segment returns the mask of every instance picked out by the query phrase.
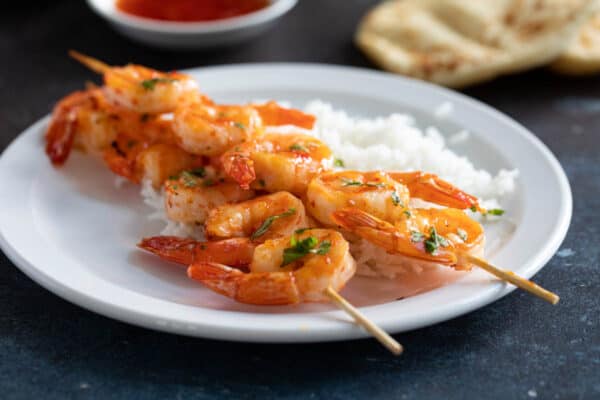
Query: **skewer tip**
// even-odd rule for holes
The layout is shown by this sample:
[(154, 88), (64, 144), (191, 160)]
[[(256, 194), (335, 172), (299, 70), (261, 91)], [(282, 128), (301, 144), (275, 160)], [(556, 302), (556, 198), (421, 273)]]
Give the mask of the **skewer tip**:
[(394, 355), (398, 356), (404, 351), (403, 346), (387, 333), (380, 328), (346, 300), (330, 286), (324, 291), (333, 303), (353, 317), (356, 323), (360, 325), (371, 334)]

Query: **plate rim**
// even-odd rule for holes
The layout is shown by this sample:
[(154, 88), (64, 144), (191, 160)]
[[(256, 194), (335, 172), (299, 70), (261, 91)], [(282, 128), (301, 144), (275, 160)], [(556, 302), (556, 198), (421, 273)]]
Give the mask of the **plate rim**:
[[(182, 321), (174, 320), (162, 325), (150, 322), (154, 317), (149, 313), (119, 307), (96, 296), (80, 292), (47, 275), (30, 263), (12, 247), (5, 237), (5, 226), (0, 225), (0, 247), (15, 266), (40, 285), (63, 298), (84, 308), (121, 321), (157, 330), (186, 335), (217, 339), (250, 342), (309, 342), (345, 340), (369, 336), (348, 321), (341, 329), (327, 329), (303, 331), (296, 328), (283, 331), (284, 335), (279, 331), (267, 331), (255, 327), (232, 329), (227, 333), (209, 324), (192, 331)], [(542, 250), (535, 253), (529, 261), (533, 266), (527, 272), (530, 277), (543, 268), (560, 246), (566, 236), (572, 216), (572, 195), (567, 176), (555, 156), (540, 139), (519, 123), (496, 109), (461, 93), (432, 84), (383, 72), (353, 67), (324, 64), (302, 63), (248, 63), (198, 68), (183, 71), (190, 72), (210, 73), (217, 71), (259, 68), (300, 68), (342, 70), (373, 76), (387, 76), (407, 84), (419, 86), (443, 93), (453, 101), (458, 100), (510, 125), (516, 133), (525, 139), (540, 152), (544, 159), (550, 166), (559, 186), (563, 211), (558, 217), (551, 239)], [(454, 305), (454, 309), (430, 314), (419, 322), (399, 330), (393, 328), (392, 323), (382, 321), (381, 326), (395, 332), (402, 332), (442, 322), (475, 310), (503, 297), (516, 288), (500, 282), (493, 282), (477, 296), (461, 304)], [(5, 149), (0, 156), (0, 171), (8, 152), (30, 131), (39, 130), (48, 121), (49, 115), (31, 125), (18, 135)], [(339, 321), (340, 315), (346, 321), (341, 311), (327, 311), (295, 315), (328, 315)], [(370, 310), (377, 305), (360, 308), (368, 315)], [(253, 333), (240, 338), (239, 333)], [(192, 306), (178, 304), (178, 306), (188, 307)]]

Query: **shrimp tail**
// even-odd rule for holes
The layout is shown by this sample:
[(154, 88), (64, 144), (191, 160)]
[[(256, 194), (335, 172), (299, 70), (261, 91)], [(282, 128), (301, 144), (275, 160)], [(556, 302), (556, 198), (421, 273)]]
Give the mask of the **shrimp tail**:
[(256, 174), (254, 168), (254, 161), (246, 154), (242, 152), (238, 152), (234, 151), (234, 152), (224, 154), (221, 160), (225, 172), (235, 180), (242, 188), (246, 190), (250, 189), (250, 185), (256, 178)]
[(218, 262), (238, 267), (245, 267), (250, 263), (256, 246), (246, 238), (237, 238), (214, 241), (202, 242), (191, 239), (172, 236), (157, 236), (153, 237), (145, 238), (136, 246), (157, 255), (162, 259), (185, 265), (201, 262)]
[(412, 197), (418, 198), (448, 207), (462, 209), (469, 209), (474, 208), (477, 210), (482, 211), (477, 198), (463, 191), (446, 181), (433, 174), (416, 171), (414, 172), (390, 172), (389, 175), (395, 180), (407, 186)]
[(300, 295), (293, 274), (289, 272), (262, 272), (246, 273), (222, 264), (211, 262), (199, 262), (189, 266), (187, 272), (189, 277), (202, 283), (213, 291), (231, 298), (241, 303), (263, 305), (277, 305), (296, 304), (300, 302)]
[(186, 239), (173, 236), (156, 236), (142, 239), (137, 245), (140, 248), (150, 252), (159, 256), (160, 258), (180, 264), (189, 265), (193, 263), (195, 258), (194, 251), (197, 243), (198, 242), (192, 239)]
[(387, 222), (358, 209), (352, 208), (346, 208), (335, 211), (331, 216), (335, 223), (392, 254), (400, 254), (414, 258), (446, 265), (456, 265), (457, 261), (457, 256), (453, 251), (444, 249), (438, 249), (434, 254), (428, 253), (425, 249), (425, 245), (423, 240), (413, 242), (410, 236), (410, 232), (405, 232), (393, 225)]
[(79, 127), (78, 116), (79, 111), (88, 101), (95, 104), (95, 98), (88, 89), (83, 91), (77, 91), (65, 97), (55, 105), (53, 112), (51, 121), (45, 135), (46, 145), (45, 150), (51, 161), (55, 165), (62, 165), (67, 159), (72, 149), (76, 133)]
[(285, 108), (273, 101), (259, 105), (254, 105), (253, 108), (257, 110), (265, 126), (271, 126), (294, 125), (306, 129), (312, 129), (316, 119), (313, 115), (307, 114), (297, 109)]
[(71, 152), (78, 123), (76, 113), (72, 111), (65, 112), (62, 110), (57, 110), (49, 126), (45, 136), (46, 142), (45, 150), (53, 165), (58, 166), (63, 165)]

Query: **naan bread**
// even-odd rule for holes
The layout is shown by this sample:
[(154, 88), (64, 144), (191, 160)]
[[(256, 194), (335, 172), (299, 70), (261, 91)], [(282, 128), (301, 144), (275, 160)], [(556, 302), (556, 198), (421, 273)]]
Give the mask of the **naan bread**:
[(526, 69), (549, 63), (560, 55), (575, 36), (580, 26), (591, 14), (595, 0), (403, 0), (383, 2), (365, 16), (358, 28), (355, 39), (358, 46), (376, 63), (387, 70), (453, 87), (460, 87), (490, 79), (496, 76)]
[(562, 73), (572, 75), (586, 75), (600, 72), (600, 10), (597, 10), (587, 22), (581, 27), (577, 36), (570, 44), (566, 50), (551, 66), (555, 70)]

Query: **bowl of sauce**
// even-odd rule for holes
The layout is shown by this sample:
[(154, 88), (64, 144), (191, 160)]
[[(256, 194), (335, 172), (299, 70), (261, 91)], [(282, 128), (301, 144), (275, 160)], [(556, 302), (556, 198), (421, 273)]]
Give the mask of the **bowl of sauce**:
[(236, 43), (251, 39), (267, 31), (275, 22), (295, 5), (298, 0), (171, 0), (167, 1), (145, 0), (87, 0), (92, 10), (108, 21), (118, 32), (137, 42), (157, 47), (173, 49), (196, 49), (214, 47)]

